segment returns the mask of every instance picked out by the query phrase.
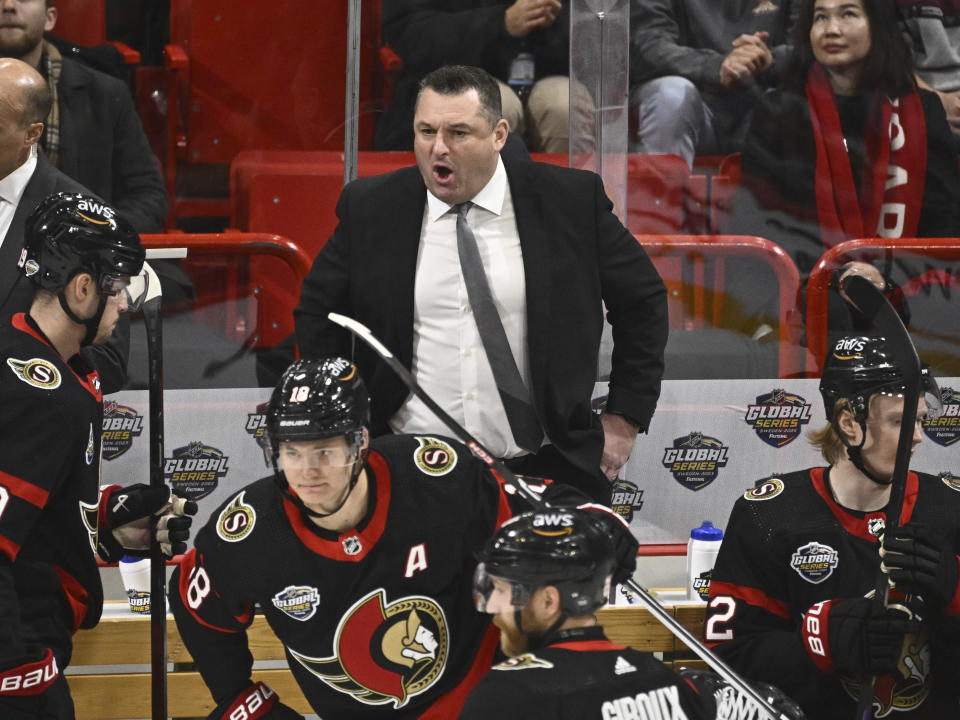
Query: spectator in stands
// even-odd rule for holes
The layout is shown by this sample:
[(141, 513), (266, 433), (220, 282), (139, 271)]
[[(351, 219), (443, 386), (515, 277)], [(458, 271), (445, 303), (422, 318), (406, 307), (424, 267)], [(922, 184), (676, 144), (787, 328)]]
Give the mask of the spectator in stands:
[[(459, 63), (482, 67), (498, 80), (504, 117), (512, 131), (524, 136), (531, 151), (567, 153), (569, 145), (569, 4), (555, 0), (397, 0), (382, 0), (383, 38), (403, 60), (403, 69), (397, 81), (391, 104), (378, 124), (375, 141), (377, 148), (387, 150), (410, 150), (413, 146), (412, 123), (420, 78), (441, 65)], [(592, 107), (589, 97), (577, 106)]]
[(54, 101), (41, 144), (48, 160), (59, 169), (113, 205), (141, 233), (157, 232), (163, 229), (167, 208), (166, 192), (159, 167), (140, 124), (128, 87), (121, 81), (61, 55), (51, 43), (44, 41), (43, 34), (55, 28), (57, 13), (53, 0), (17, 0), (0, 2), (0, 54), (21, 59), (38, 69), (50, 86)]
[(784, 89), (767, 94), (757, 106), (743, 152), (743, 189), (735, 203), (733, 231), (763, 236), (781, 245), (793, 258), (804, 278), (825, 250), (847, 239), (859, 237), (951, 237), (958, 233), (958, 160), (942, 105), (934, 93), (916, 87), (909, 48), (899, 30), (891, 3), (877, 0), (803, 0), (795, 30), (795, 50), (784, 67)]
[(631, 104), (640, 110), (632, 145), (645, 153), (670, 153), (683, 157), (692, 168), (694, 155), (737, 151), (747, 126), (748, 113), (759, 91), (758, 86), (771, 85), (787, 54), (789, 29), (796, 15), (796, 0), (759, 0), (755, 3), (705, 3), (698, 0), (631, 0)]
[[(0, 62), (0, 158), (0, 286), (0, 324), (6, 324), (14, 314), (28, 311), (33, 300), (35, 286), (16, 266), (25, 243), (24, 231), (26, 219), (41, 200), (57, 192), (88, 193), (85, 188), (52, 166), (35, 147), (43, 131), (45, 119), (52, 101), (50, 92), (39, 73), (24, 62), (4, 57)], [(120, 390), (125, 382), (127, 359), (129, 351), (129, 319), (122, 313), (116, 331), (107, 343), (90, 346), (82, 350), (86, 360), (100, 372), (102, 389), (105, 394)]]
[[(598, 175), (499, 155), (507, 134), (496, 80), (480, 68), (453, 66), (437, 69), (423, 79), (415, 123), (417, 168), (409, 167), (387, 175), (360, 179), (346, 186), (337, 205), (339, 224), (304, 282), (295, 318), (302, 357), (354, 356), (373, 396), (371, 432), (444, 433), (442, 424), (368, 348), (354, 346), (349, 336), (327, 320), (331, 310), (349, 315), (368, 325), (411, 371), (426, 392), (517, 473), (565, 477), (596, 499), (609, 495), (609, 484), (632, 450), (638, 432), (647, 431), (658, 398), (667, 330), (665, 287), (645, 252), (614, 215)], [(615, 341), (608, 405), (600, 419), (590, 411), (602, 322), (601, 297), (605, 302)], [(513, 384), (493, 379), (509, 369)], [(496, 331), (499, 326), (498, 352), (490, 352)], [(491, 356), (504, 362), (500, 372), (492, 366)]]
[(960, 2), (939, 2), (935, 0), (899, 0), (900, 9), (906, 29), (908, 42), (912, 45), (918, 85), (922, 88), (936, 92), (942, 103), (956, 142), (960, 148)]

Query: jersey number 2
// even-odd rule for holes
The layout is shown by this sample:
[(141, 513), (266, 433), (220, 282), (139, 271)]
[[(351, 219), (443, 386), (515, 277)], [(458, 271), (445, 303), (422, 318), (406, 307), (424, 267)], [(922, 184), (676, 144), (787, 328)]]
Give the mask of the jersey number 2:
[(728, 596), (716, 596), (710, 600), (708, 605), (709, 609), (714, 610), (722, 607), (726, 608), (710, 616), (706, 623), (704, 636), (706, 641), (713, 642), (731, 640), (735, 637), (732, 629), (718, 630), (717, 625), (727, 622), (733, 617), (736, 607), (735, 600)]

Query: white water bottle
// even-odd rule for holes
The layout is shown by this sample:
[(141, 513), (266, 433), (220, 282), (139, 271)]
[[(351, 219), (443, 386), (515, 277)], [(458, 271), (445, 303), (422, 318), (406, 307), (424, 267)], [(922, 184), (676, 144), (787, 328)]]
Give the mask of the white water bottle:
[(701, 525), (691, 531), (687, 553), (687, 597), (692, 600), (707, 600), (709, 595), (711, 574), (723, 537), (723, 531), (713, 526), (712, 522), (704, 521)]
[(118, 564), (122, 580), (128, 599), (130, 611), (138, 615), (149, 615), (151, 611), (150, 600), (150, 558), (140, 558), (124, 555)]

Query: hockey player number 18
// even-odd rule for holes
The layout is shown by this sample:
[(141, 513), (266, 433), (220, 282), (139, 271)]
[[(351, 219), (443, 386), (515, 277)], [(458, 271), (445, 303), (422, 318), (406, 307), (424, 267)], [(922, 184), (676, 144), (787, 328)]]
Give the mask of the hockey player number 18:
[(713, 642), (720, 641), (732, 640), (734, 636), (733, 629), (718, 630), (716, 626), (728, 621), (733, 617), (736, 607), (735, 601), (732, 597), (726, 596), (716, 596), (710, 600), (708, 606), (711, 610), (726, 606), (726, 609), (710, 616), (706, 622), (705, 631), (705, 640)]
[(306, 400), (309, 394), (309, 386), (297, 386), (291, 389), (290, 402), (302, 402)]
[(187, 592), (187, 599), (189, 607), (193, 610), (198, 609), (211, 590), (211, 586), (208, 575), (202, 567), (194, 567), (190, 574)]

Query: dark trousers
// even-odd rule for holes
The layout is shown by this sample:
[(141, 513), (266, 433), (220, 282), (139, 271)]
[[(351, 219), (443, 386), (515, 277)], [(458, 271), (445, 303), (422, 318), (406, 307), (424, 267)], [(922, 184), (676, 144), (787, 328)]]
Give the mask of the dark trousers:
[(571, 463), (552, 445), (545, 445), (536, 453), (505, 460), (504, 464), (515, 474), (537, 478), (549, 478), (555, 482), (571, 486), (586, 494), (591, 500), (609, 506), (611, 494), (611, 484), (598, 468), (595, 473), (588, 473)]

